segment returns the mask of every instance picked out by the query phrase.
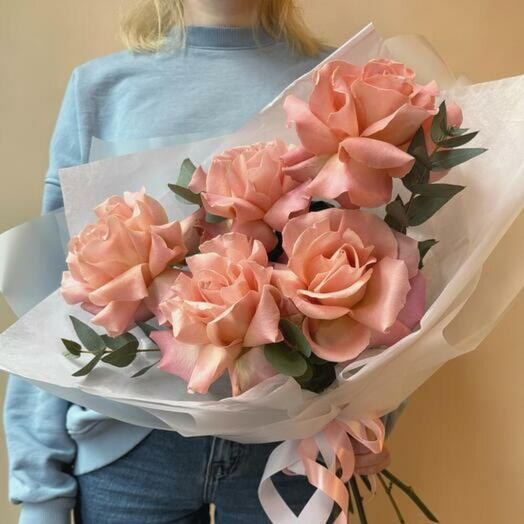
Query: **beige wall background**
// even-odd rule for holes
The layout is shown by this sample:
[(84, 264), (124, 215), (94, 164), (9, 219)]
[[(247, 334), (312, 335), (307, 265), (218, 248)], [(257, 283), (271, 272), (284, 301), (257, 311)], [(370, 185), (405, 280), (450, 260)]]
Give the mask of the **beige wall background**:
[[(524, 513), (524, 404), (524, 337), (520, 328), (524, 314), (522, 295), (507, 312), (498, 326), (476, 351), (446, 365), (413, 395), (389, 443), (393, 458), (391, 469), (418, 492), (445, 524), (511, 524), (520, 522)], [(130, 1), (86, 0), (0, 0), (0, 154), (3, 164), (0, 198), (0, 232), (38, 215), (49, 140), (67, 79), (73, 67), (86, 60), (120, 49), (116, 34), (119, 7), (129, 5)], [(524, 37), (522, 31), (524, 4), (518, 0), (442, 0), (438, 3), (418, 0), (301, 0), (305, 13), (313, 29), (331, 44), (339, 44), (370, 20), (387, 36), (404, 33), (421, 33), (434, 45), (455, 72), (467, 75), (473, 81), (485, 81), (524, 73)], [(7, 503), (6, 456), (0, 441), (0, 513), (3, 524), (15, 524), (18, 510)], [(369, 507), (370, 523), (388, 524), (397, 521), (381, 493)], [(524, 220), (521, 216), (518, 227), (506, 238), (503, 256), (523, 257)], [(408, 523), (426, 522), (400, 494), (398, 500)], [(0, 302), (0, 332), (16, 319), (5, 303)], [(496, 274), (500, 259), (491, 258), (485, 269)], [(2, 392), (6, 379), (2, 375), (0, 386)]]

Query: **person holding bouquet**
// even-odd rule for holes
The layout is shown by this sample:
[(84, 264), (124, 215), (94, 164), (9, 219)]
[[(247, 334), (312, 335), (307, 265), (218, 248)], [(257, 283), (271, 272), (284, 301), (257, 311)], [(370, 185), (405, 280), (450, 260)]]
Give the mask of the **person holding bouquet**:
[[(63, 205), (57, 170), (88, 162), (91, 136), (113, 141), (173, 135), (178, 143), (216, 136), (234, 130), (273, 99), (288, 84), (317, 65), (330, 53), (307, 29), (293, 0), (144, 0), (124, 19), (123, 34), (128, 50), (99, 58), (76, 67), (70, 78), (51, 144), (49, 169), (46, 177), (42, 211), (47, 213)], [(75, 509), (76, 523), (193, 523), (209, 521), (209, 503), (217, 505), (216, 521), (228, 524), (236, 522), (268, 522), (257, 497), (257, 487), (267, 459), (277, 443), (244, 445), (214, 437), (185, 438), (175, 432), (153, 430), (117, 421), (54, 396), (21, 379), (10, 376), (4, 416), (10, 463), (10, 499), (22, 505), (20, 524), (57, 524), (69, 522), (70, 509)], [(306, 477), (280, 474), (274, 478), (291, 508), (298, 513), (314, 491)], [(390, 463), (388, 448), (376, 455), (355, 441), (356, 473), (366, 475), (379, 472)], [(388, 434), (403, 407), (383, 417)]]

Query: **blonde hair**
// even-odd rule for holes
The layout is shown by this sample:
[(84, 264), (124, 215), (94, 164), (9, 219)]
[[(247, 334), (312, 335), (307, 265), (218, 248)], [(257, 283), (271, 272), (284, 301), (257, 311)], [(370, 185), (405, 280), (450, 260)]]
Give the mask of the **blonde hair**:
[[(163, 49), (166, 40), (165, 36), (171, 29), (176, 27), (181, 29), (181, 39), (179, 44), (183, 46), (185, 42), (184, 6), (182, 0), (140, 0), (124, 17), (121, 26), (121, 37), (126, 47), (136, 52), (153, 52)], [(260, 24), (266, 32), (274, 38), (286, 40), (295, 53), (311, 56), (317, 56), (321, 50), (326, 46), (312, 34), (305, 24), (300, 10), (296, 5), (295, 0), (261, 0)]]

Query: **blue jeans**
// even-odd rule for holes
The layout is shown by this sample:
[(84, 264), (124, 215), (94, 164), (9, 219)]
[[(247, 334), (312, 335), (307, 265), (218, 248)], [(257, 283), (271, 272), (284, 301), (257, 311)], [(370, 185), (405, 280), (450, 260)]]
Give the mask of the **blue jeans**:
[[(77, 524), (197, 524), (209, 523), (209, 504), (213, 502), (216, 506), (215, 520), (217, 524), (264, 524), (269, 522), (258, 500), (257, 488), (269, 454), (279, 443), (246, 445), (211, 437), (184, 438), (175, 432), (154, 430), (140, 443), (123, 457), (106, 466), (94, 471), (77, 477), (79, 489), (75, 514)], [(314, 491), (304, 476), (291, 476), (281, 473), (273, 476), (273, 482), (291, 508), (298, 514)]]

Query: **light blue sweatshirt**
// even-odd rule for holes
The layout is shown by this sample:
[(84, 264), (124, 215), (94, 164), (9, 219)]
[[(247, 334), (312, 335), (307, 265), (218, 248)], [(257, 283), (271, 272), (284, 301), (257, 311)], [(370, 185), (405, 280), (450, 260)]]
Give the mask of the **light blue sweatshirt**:
[[(176, 51), (173, 46), (155, 54), (135, 54), (125, 51), (95, 59), (75, 68), (69, 81), (50, 146), (50, 160), (43, 197), (43, 214), (63, 205), (57, 169), (87, 163), (92, 136), (111, 141), (175, 136), (173, 143), (208, 138), (234, 130), (268, 103), (295, 79), (311, 69), (332, 51), (327, 49), (315, 58), (293, 55), (285, 42), (272, 39), (267, 33), (260, 31), (256, 40), (249, 28), (188, 26), (186, 49)], [(75, 503), (77, 475), (89, 472), (108, 464), (125, 454), (142, 440), (151, 430), (117, 421), (54, 396), (21, 379), (11, 376), (9, 381), (4, 409), (4, 423), (8, 447), (10, 474), (9, 497), (13, 503), (22, 503), (21, 524), (65, 524)], [(402, 407), (383, 418), (389, 434)], [(168, 37), (168, 46), (174, 39), (173, 31)]]

